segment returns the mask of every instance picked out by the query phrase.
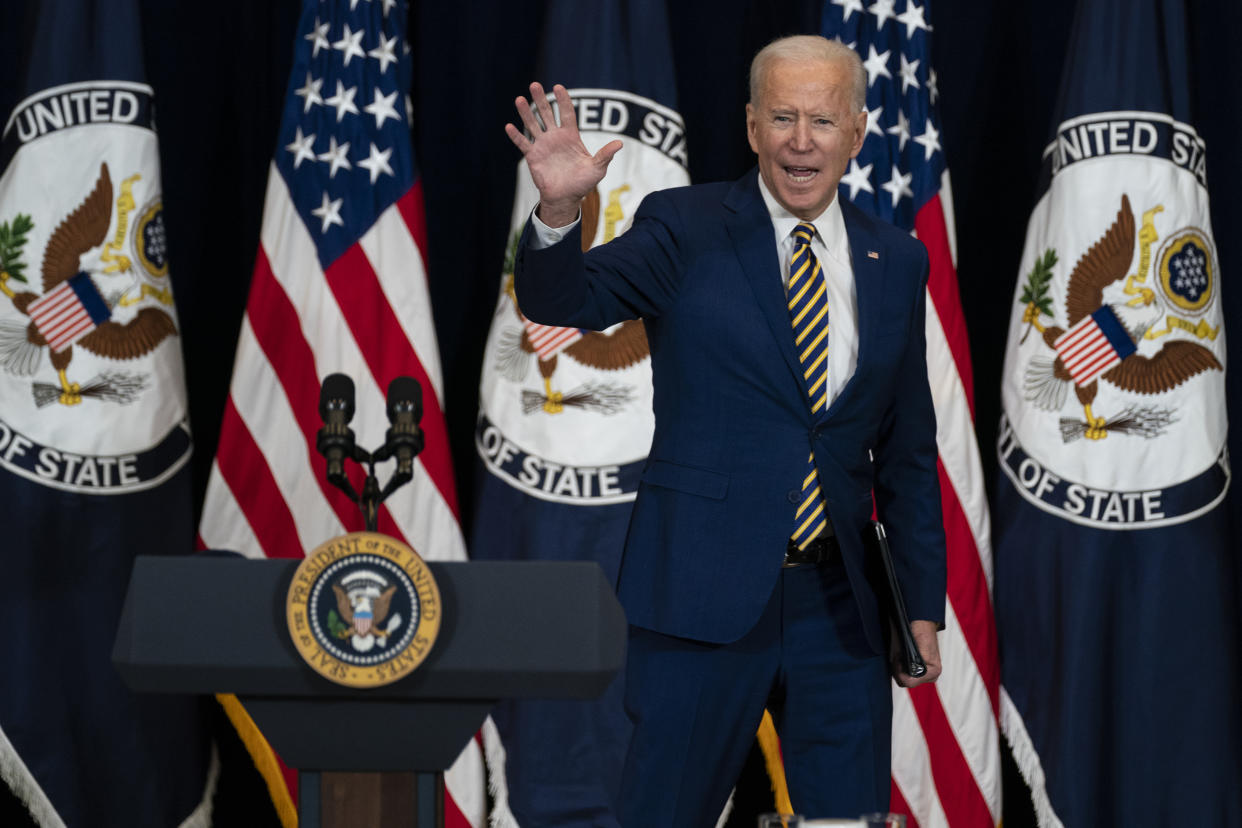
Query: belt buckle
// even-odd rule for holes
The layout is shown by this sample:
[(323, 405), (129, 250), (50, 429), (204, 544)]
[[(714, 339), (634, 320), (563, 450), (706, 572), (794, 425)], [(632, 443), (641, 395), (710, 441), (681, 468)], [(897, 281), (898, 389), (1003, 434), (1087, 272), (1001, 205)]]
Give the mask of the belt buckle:
[[(790, 560), (791, 554), (796, 554), (800, 556), (806, 554), (806, 550), (799, 549), (791, 539), (787, 547), (781, 568), (794, 568), (806, 565), (810, 561), (802, 560)], [(813, 539), (807, 548), (816, 542)]]
[[(805, 549), (798, 549), (791, 540), (786, 551), (782, 568), (792, 568), (809, 564), (815, 564), (824, 563), (828, 558), (830, 553), (829, 544), (829, 538), (822, 535), (811, 540)], [(792, 561), (788, 560), (792, 552), (800, 556), (804, 556), (809, 559)]]

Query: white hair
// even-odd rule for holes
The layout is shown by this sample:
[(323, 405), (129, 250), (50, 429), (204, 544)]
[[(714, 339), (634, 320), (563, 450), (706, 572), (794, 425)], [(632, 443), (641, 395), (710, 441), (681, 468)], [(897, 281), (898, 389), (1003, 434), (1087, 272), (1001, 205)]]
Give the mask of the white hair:
[(853, 77), (851, 101), (857, 113), (865, 108), (867, 75), (860, 57), (853, 49), (838, 40), (831, 40), (818, 35), (797, 35), (774, 40), (757, 53), (751, 63), (749, 81), (750, 104), (756, 105), (765, 75), (774, 60), (841, 62), (846, 65)]

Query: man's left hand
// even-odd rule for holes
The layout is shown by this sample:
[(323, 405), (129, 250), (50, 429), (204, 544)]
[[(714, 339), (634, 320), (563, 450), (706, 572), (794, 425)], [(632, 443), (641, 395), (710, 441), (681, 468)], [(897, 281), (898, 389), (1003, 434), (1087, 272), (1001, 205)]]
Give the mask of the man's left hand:
[[(910, 676), (896, 666), (893, 671), (896, 682), (901, 686), (907, 688), (936, 681), (942, 670), (937, 637), (937, 626), (934, 621), (916, 620), (910, 623), (912, 636), (926, 665), (927, 669), (923, 676), (916, 678)], [(894, 666), (898, 660), (894, 654)]]

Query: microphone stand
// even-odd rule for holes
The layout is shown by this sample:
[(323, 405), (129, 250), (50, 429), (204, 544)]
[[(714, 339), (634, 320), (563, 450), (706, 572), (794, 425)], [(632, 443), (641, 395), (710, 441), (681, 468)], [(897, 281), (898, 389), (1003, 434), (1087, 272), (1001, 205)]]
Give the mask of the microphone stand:
[[(366, 531), (373, 532), (377, 530), (378, 508), (382, 502), (413, 477), (412, 462), (424, 447), (424, 437), (416, 421), (402, 423), (394, 421), (386, 433), (385, 442), (373, 452), (369, 452), (348, 438), (343, 437), (326, 424), (317, 433), (317, 450), (326, 457), (329, 446), (339, 446), (345, 450), (345, 456), (367, 470), (360, 496), (344, 473), (327, 475), (328, 481), (342, 491), (359, 507), (364, 519)], [(375, 465), (395, 456), (398, 462), (397, 468), (382, 489), (375, 472)], [(416, 409), (420, 417), (422, 410)]]
[[(412, 479), (412, 470), (395, 470), (382, 490), (375, 472), (375, 465), (395, 456), (398, 445), (406, 442), (399, 440), (396, 444), (390, 438), (373, 453), (355, 445), (348, 458), (367, 470), (360, 495), (354, 489), (347, 476), (329, 476), (328, 481), (346, 494), (359, 507), (364, 519), (366, 531), (373, 532), (377, 530), (378, 508), (393, 492)], [(421, 432), (416, 446), (412, 446), (411, 460), (422, 448)]]
[[(357, 463), (366, 465), (367, 471), (360, 499), (354, 499), (359, 505), (363, 515), (366, 531), (375, 532), (377, 527), (378, 508), (383, 499), (374, 468), (377, 461), (376, 457), (358, 448), (357, 453), (364, 456), (354, 458)], [(382, 446), (379, 451), (383, 450)]]

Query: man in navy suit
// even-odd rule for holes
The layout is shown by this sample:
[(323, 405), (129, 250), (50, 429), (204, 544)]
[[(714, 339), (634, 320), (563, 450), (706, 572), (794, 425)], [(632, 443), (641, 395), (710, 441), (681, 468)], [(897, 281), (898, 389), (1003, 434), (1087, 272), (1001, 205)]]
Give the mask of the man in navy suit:
[(839, 180), (866, 138), (865, 72), (855, 52), (838, 43), (811, 36), (777, 40), (755, 56), (745, 123), (759, 166), (737, 182), (679, 188), (648, 195), (626, 234), (583, 255), (580, 248), (579, 203), (597, 185), (621, 143), (615, 140), (593, 156), (582, 146), (567, 91), (555, 86), (560, 125), (540, 84), (515, 103), (526, 131), (505, 127), (527, 161), (541, 199), (520, 243), (516, 265), (516, 293), (524, 314), (537, 322), (599, 330), (632, 317), (644, 319), (652, 354), (656, 427), (626, 541), (617, 591), (631, 623), (625, 707), (636, 724), (622, 785), (622, 826), (714, 826), (745, 758), (765, 705), (775, 714), (794, 809), (811, 817), (851, 817), (888, 807), (891, 725), (890, 657), (863, 537), (873, 506), (886, 524), (916, 643), (930, 669), (920, 680), (891, 669), (904, 687), (936, 679), (941, 669), (935, 631), (944, 623), (945, 559), (936, 464), (935, 423), (925, 366), (924, 317), (928, 258), (921, 243), (836, 197)]

